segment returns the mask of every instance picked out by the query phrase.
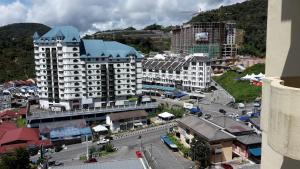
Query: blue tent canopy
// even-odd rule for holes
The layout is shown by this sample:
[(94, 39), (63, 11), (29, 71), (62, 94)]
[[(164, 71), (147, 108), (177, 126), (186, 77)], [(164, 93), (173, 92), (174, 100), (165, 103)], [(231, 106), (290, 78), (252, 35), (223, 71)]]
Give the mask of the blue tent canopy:
[(252, 155), (257, 157), (260, 156), (261, 156), (261, 148), (251, 148), (253, 149), (249, 149), (250, 154), (252, 154)]
[(190, 109), (190, 112), (193, 113), (197, 113), (201, 112), (201, 109), (200, 109), (196, 107), (192, 107), (194, 108)]
[(250, 117), (248, 115), (244, 115), (244, 116), (239, 117), (239, 120), (244, 121), (244, 122), (249, 121)]
[(187, 94), (179, 92), (177, 93), (176, 94), (176, 98), (180, 98), (187, 95)]
[(88, 127), (84, 128), (68, 127), (63, 127), (65, 128), (61, 128), (53, 130), (50, 133), (50, 138), (53, 139), (59, 139), (59, 138), (61, 139), (69, 137), (75, 137), (85, 135), (91, 135), (92, 133), (90, 128)]

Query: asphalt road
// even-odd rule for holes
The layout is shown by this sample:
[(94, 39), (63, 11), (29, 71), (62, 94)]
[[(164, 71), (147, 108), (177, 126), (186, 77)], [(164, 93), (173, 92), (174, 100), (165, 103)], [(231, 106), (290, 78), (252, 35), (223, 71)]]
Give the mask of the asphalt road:
[[(135, 151), (140, 150), (142, 145), (143, 148), (150, 151), (152, 146), (152, 155), (157, 167), (156, 169), (187, 169), (192, 166), (193, 166), (193, 162), (182, 157), (178, 152), (174, 152), (169, 149), (165, 144), (160, 141), (160, 136), (168, 131), (168, 127), (154, 127), (154, 129), (141, 130), (143, 132), (136, 132), (133, 134), (111, 141), (114, 146), (118, 148), (118, 151), (110, 155), (104, 157), (100, 159), (101, 162), (115, 160), (127, 159), (136, 158)], [(86, 154), (86, 142), (81, 144), (77, 144), (68, 146), (66, 150), (52, 154), (52, 160), (61, 161), (63, 162), (65, 166), (70, 166), (75, 165), (82, 164), (82, 162), (78, 160), (80, 155)], [(141, 135), (141, 139), (137, 139), (139, 135)], [(90, 147), (93, 143), (89, 143)]]

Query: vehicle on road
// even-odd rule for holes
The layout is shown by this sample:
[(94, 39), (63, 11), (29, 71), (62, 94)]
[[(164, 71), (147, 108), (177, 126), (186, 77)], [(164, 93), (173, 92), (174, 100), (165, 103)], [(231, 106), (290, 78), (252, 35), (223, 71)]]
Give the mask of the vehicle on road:
[(219, 112), (225, 115), (226, 113), (227, 112), (223, 109), (219, 109)]
[(87, 160), (83, 163), (92, 163), (97, 162), (96, 158), (91, 158)]
[(203, 92), (199, 89), (195, 90), (196, 94), (197, 93), (203, 94)]
[(96, 142), (97, 145), (105, 144), (109, 142), (111, 140), (107, 139), (103, 138), (105, 139), (102, 139)]
[(210, 119), (212, 116), (209, 114), (204, 114), (204, 119)]
[(238, 108), (240, 109), (244, 109), (245, 108), (245, 104), (243, 103), (238, 103)]
[(172, 142), (167, 135), (162, 135), (161, 137), (161, 141), (167, 145), (170, 149), (174, 151), (178, 151), (178, 149), (177, 145)]

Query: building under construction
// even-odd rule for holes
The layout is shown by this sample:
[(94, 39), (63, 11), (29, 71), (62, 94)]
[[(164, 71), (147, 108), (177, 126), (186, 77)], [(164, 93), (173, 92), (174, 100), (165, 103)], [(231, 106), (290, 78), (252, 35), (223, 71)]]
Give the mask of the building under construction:
[(235, 23), (229, 22), (196, 22), (194, 23), (190, 23), (175, 27), (172, 31), (171, 46), (171, 51), (175, 53), (189, 54), (194, 53), (209, 53), (209, 58), (233, 57), (236, 55), (236, 44), (235, 40), (236, 32)]

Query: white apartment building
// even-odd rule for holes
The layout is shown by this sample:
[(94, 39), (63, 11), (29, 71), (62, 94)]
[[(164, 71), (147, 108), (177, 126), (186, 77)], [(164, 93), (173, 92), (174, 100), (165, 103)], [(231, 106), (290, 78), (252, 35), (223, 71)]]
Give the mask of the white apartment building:
[(78, 30), (71, 26), (62, 26), (60, 27), (55, 27), (45, 34), (40, 37), (37, 33), (34, 34), (33, 39), (34, 48), (36, 77), (40, 102), (40, 107), (46, 109), (57, 107), (67, 110), (85, 108), (101, 107), (119, 105), (125, 105), (130, 97), (138, 95), (142, 93), (142, 66), (141, 62), (144, 57), (133, 48), (114, 41), (108, 41), (81, 39)]
[(184, 90), (192, 90), (190, 91), (198, 90), (202, 90), (210, 87), (211, 79), (211, 75), (212, 69), (211, 71), (210, 61), (207, 54), (201, 53), (195, 53), (184, 58), (172, 57), (168, 57), (164, 60), (154, 60), (156, 59), (149, 60), (145, 60), (142, 62), (143, 66), (143, 85), (160, 85), (168, 87), (178, 87)]

